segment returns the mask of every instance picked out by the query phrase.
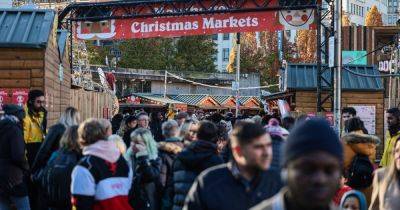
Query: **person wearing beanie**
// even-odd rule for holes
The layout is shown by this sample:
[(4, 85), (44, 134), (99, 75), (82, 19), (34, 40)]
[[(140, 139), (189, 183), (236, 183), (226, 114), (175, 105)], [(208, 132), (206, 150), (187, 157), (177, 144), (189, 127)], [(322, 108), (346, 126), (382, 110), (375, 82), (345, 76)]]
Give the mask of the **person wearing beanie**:
[(23, 137), (22, 123), (25, 113), (22, 107), (15, 105), (8, 104), (3, 106), (3, 108), (5, 115), (0, 121), (0, 176), (0, 209), (9, 209), (14, 206), (18, 209), (30, 209), (26, 179), (28, 174), (29, 167), (25, 155), (25, 143)]
[(272, 159), (271, 168), (276, 170), (280, 172), (281, 168), (281, 163), (280, 165), (282, 152), (281, 151), (285, 142), (285, 138), (286, 139), (289, 132), (285, 129), (281, 127), (280, 128), (279, 122), (277, 119), (273, 118), (271, 120), (270, 118), (268, 125), (264, 127), (271, 137), (272, 143), (272, 149), (273, 155)]
[(200, 121), (197, 133), (198, 140), (194, 141), (179, 154), (178, 155), (173, 165), (174, 174), (173, 175), (174, 188), (173, 205), (173, 210), (182, 210), (186, 196), (196, 177), (203, 171), (209, 168), (223, 163), (222, 158), (217, 153), (217, 142), (219, 138), (217, 125), (209, 121)]
[(331, 202), (340, 185), (342, 163), (343, 161), (343, 151), (342, 146), (336, 133), (325, 119), (315, 118), (304, 122), (295, 127), (290, 134), (284, 147), (283, 154), (283, 164), (282, 178), (287, 187), (283, 188), (279, 193), (272, 198), (264, 201), (251, 209), (255, 210), (270, 210), (274, 209), (291, 210), (298, 210), (321, 209), (332, 210), (337, 208)]
[(270, 169), (272, 154), (271, 140), (268, 134), (262, 126), (251, 121), (241, 121), (237, 123), (231, 135), (231, 149), (233, 156), (229, 163), (213, 167), (206, 170), (200, 174), (192, 186), (186, 199), (184, 209), (187, 210), (200, 210), (204, 209), (213, 210), (241, 210), (248, 209), (265, 199), (272, 197), (281, 189), (282, 184), (278, 172)]

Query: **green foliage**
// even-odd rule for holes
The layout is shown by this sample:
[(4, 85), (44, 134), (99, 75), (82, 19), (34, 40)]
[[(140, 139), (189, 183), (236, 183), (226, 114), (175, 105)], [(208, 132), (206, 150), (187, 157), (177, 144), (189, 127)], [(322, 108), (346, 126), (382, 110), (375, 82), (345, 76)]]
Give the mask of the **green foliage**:
[[(159, 38), (135, 39), (118, 42), (117, 45), (122, 54), (118, 63), (118, 67), (129, 68), (159, 70), (192, 71), (212, 72), (216, 71), (213, 59), (213, 56), (216, 52), (214, 44), (209, 36), (189, 36), (191, 37), (173, 38)], [(104, 64), (105, 56), (108, 55), (109, 59), (113, 56), (108, 54), (110, 48), (90, 46), (88, 50), (90, 55), (90, 60), (91, 64)]]

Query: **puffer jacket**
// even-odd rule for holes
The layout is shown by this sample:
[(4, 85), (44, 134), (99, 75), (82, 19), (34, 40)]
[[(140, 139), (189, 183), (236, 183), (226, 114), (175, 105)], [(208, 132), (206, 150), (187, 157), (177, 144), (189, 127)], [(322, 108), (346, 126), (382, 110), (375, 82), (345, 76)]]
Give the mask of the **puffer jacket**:
[(211, 167), (224, 163), (222, 158), (217, 154), (217, 145), (213, 143), (208, 141), (198, 140), (191, 144), (178, 155), (174, 163), (173, 167), (174, 171), (173, 175), (174, 189), (173, 210), (181, 210), (184, 205), (185, 198), (196, 178), (202, 171)]
[[(25, 139), (27, 154), (27, 158), (30, 166), (32, 166), (35, 158), (40, 148), (42, 142), (43, 142), (45, 134), (46, 134), (46, 129), (44, 126), (46, 123), (43, 122), (47, 120), (46, 117), (46, 113), (42, 112), (39, 112), (38, 115), (34, 115), (32, 116), (28, 114), (26, 116), (23, 121), (24, 141)], [(27, 110), (26, 113), (28, 113)]]
[(4, 194), (8, 196), (26, 196), (28, 192), (27, 186), (24, 180), (29, 168), (25, 155), (25, 145), (22, 130), (22, 126), (17, 122), (13, 119), (9, 119), (7, 118), (0, 121), (0, 165), (0, 195)]
[(182, 151), (184, 146), (180, 139), (176, 138), (166, 138), (164, 142), (159, 142), (158, 146), (159, 152), (159, 157), (161, 160), (160, 181), (163, 189), (162, 192), (162, 209), (171, 209), (173, 204), (172, 202), (173, 198), (173, 163), (177, 155)]
[[(358, 132), (353, 132), (346, 135), (342, 137), (342, 141), (344, 150), (344, 172), (348, 171), (350, 167), (354, 157), (358, 154), (364, 155), (368, 156), (372, 164), (374, 163), (376, 154), (376, 147), (380, 141), (378, 137), (372, 135), (364, 134), (360, 131)], [(368, 205), (370, 203), (372, 191), (372, 186), (365, 189), (356, 189), (363, 192), (367, 200)]]

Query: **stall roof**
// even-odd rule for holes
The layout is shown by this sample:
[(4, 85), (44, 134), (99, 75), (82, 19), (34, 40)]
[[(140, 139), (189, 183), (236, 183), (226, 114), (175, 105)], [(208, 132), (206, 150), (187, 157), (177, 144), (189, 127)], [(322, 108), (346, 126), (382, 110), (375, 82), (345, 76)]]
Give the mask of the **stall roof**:
[[(286, 80), (288, 89), (303, 90), (313, 90), (317, 88), (317, 64), (289, 64), (287, 71), (287, 78)], [(378, 77), (368, 77), (360, 76), (350, 73), (349, 71), (343, 70), (342, 73), (342, 90), (365, 91), (383, 91), (383, 85), (381, 79)], [(371, 66), (347, 65), (345, 67), (354, 72), (362, 74), (375, 75), (380, 75), (379, 71), (375, 67)], [(325, 71), (324, 75), (330, 82), (331, 75), (331, 71)], [(327, 87), (327, 83), (323, 81), (322, 82), (323, 87)]]
[(49, 39), (49, 36), (52, 32), (52, 30), (55, 14), (54, 10), (32, 9), (8, 9), (0, 8), (0, 47), (32, 48), (45, 48)]
[(242, 105), (248, 102), (249, 100), (254, 99), (259, 103), (261, 100), (259, 97), (253, 96), (241, 96), (239, 99), (240, 104)]
[(142, 94), (134, 94), (138, 96), (146, 99), (155, 101), (160, 102), (164, 104), (185, 104), (179, 101), (168, 98), (164, 98), (163, 96), (159, 95)]
[(206, 94), (183, 94), (179, 95), (171, 95), (170, 98), (174, 100), (180, 101), (189, 105), (196, 106), (205, 99), (205, 98), (209, 96)]
[(220, 104), (223, 104), (228, 100), (232, 98), (233, 98), (233, 96), (227, 95), (212, 95), (211, 97)]

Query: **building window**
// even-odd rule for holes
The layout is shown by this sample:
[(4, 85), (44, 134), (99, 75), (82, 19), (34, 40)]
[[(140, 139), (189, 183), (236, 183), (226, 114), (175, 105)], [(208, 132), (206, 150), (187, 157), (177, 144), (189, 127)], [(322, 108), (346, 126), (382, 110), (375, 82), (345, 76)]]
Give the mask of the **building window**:
[(230, 34), (228, 33), (224, 33), (223, 36), (223, 40), (229, 40)]
[(230, 49), (228, 48), (224, 48), (223, 51), (222, 57), (224, 62), (229, 60)]
[(218, 34), (213, 34), (212, 36), (212, 40), (217, 41), (218, 39)]

